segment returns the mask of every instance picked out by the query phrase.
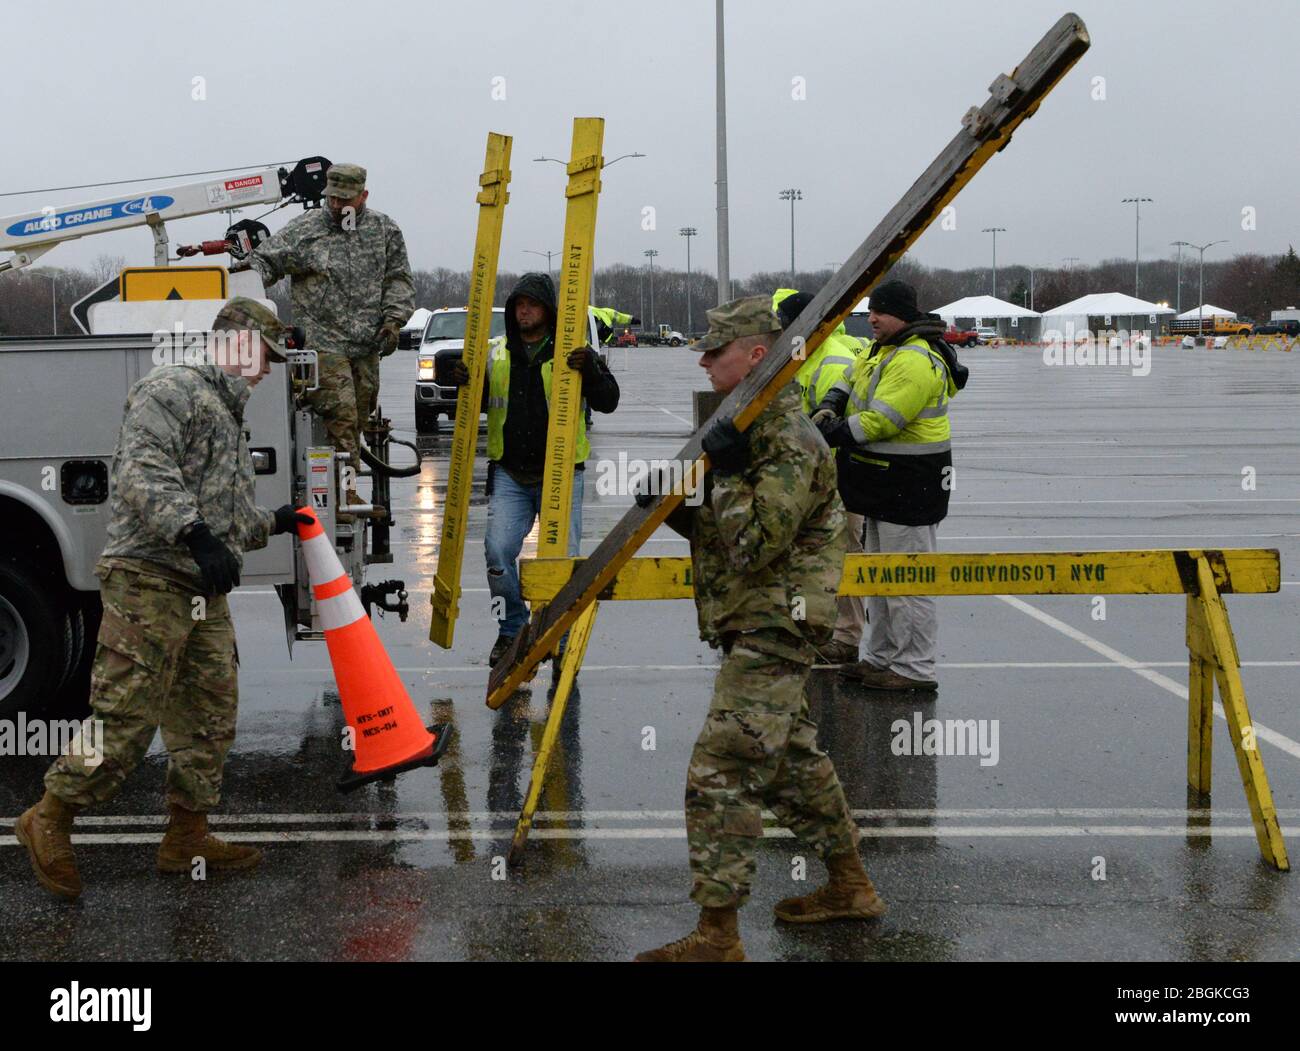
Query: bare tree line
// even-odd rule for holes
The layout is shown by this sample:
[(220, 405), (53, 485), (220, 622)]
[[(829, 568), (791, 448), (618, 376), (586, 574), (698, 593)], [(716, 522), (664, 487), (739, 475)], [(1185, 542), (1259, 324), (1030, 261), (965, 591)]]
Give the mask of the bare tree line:
[[(717, 280), (708, 272), (686, 271), (615, 264), (596, 271), (592, 300), (638, 316), (645, 326), (664, 324), (684, 332), (689, 328), (697, 333), (706, 327), (705, 311), (717, 302)], [(102, 254), (89, 269), (43, 267), (0, 273), (0, 336), (47, 335), (56, 329), (59, 334), (78, 333), (69, 311), (71, 304), (119, 272), (125, 261)], [(1224, 260), (1205, 262), (1205, 301), (1260, 321), (1268, 318), (1271, 310), (1300, 305), (1300, 261), (1293, 248), (1281, 255), (1240, 254)], [(1090, 292), (1134, 292), (1133, 260), (1112, 259), (1088, 266), (1034, 268), (1032, 302), (1030, 269), (1015, 263), (997, 268), (998, 297), (1043, 312)], [(959, 270), (926, 266), (904, 257), (886, 276), (914, 284), (922, 309), (931, 310), (962, 297), (993, 293), (991, 268), (979, 267)], [(1175, 259), (1152, 259), (1141, 263), (1140, 297), (1190, 310), (1198, 304), (1199, 276), (1195, 258), (1184, 254), (1180, 290)], [(469, 273), (443, 267), (413, 272), (418, 307), (464, 306), (468, 298)], [(732, 281), (733, 295), (768, 294), (784, 286), (815, 293), (833, 276), (830, 269), (799, 272), (760, 272)], [(292, 317), (287, 282), (281, 281), (268, 292), (286, 320)], [(497, 278), (496, 305), (502, 305), (521, 274), (502, 270)]]

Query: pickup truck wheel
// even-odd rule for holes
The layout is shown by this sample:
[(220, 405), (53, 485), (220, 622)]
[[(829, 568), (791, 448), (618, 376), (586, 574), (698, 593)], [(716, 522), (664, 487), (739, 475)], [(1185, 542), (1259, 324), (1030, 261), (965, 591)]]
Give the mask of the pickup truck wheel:
[(35, 712), (44, 708), (53, 700), (71, 661), (74, 644), (73, 624), (58, 597), (58, 588), (46, 577), (11, 561), (0, 561), (0, 716), (10, 716), (20, 711)]
[(416, 430), (418, 434), (425, 434), (438, 433), (438, 413), (430, 407), (417, 403), (415, 407)]

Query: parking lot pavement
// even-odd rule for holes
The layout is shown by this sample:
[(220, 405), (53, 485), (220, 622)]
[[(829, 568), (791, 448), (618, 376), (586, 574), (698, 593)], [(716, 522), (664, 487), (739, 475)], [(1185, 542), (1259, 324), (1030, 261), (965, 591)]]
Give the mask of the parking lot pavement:
[[(161, 827), (164, 757), (159, 744), (121, 796), (77, 825), (85, 895), (71, 907), (44, 894), (6, 826), (0, 836), (0, 959), (620, 959), (683, 933), (693, 920), (681, 808), (686, 760), (707, 706), (716, 658), (699, 640), (687, 602), (603, 603), (521, 872), (504, 873), (501, 864), (545, 721), (549, 668), (497, 713), (484, 707), (488, 652), (495, 636), (481, 558), (485, 506), (478, 464), (455, 646), (447, 652), (427, 641), (450, 437), (422, 438), (423, 472), (394, 484), (394, 563), (383, 574), (406, 579), (412, 615), (377, 621), (382, 640), (421, 713), (454, 722), (457, 734), (442, 764), (348, 796), (337, 795), (342, 717), (325, 648), (300, 642), (289, 660), (274, 594), (242, 589), (233, 599), (242, 663), (239, 735), (229, 761), (219, 831), (267, 847), (259, 871), (200, 883), (159, 876), (150, 866)], [(770, 904), (821, 877), (820, 865), (769, 820), (752, 901), (741, 917), (747, 951), (755, 959), (862, 960), (1084, 959), (1189, 960), (1294, 959), (1300, 948), (1300, 898), (1294, 878), (1262, 864), (1223, 720), (1216, 723), (1212, 803), (1190, 805), (1185, 791), (1186, 659), (1182, 597), (1107, 596), (1102, 620), (1089, 595), (940, 598), (940, 692), (928, 698), (872, 693), (820, 670), (810, 686), (813, 708), (863, 833), (863, 856), (891, 911), (879, 924), (786, 930), (771, 923)], [(957, 485), (939, 547), (955, 552), (1266, 546), (1282, 553), (1281, 593), (1227, 598), (1274, 799), (1293, 855), (1300, 851), (1300, 716), (1295, 687), (1300, 667), (1300, 432), (1294, 422), (1300, 367), (1293, 355), (1156, 348), (1149, 376), (1114, 367), (1047, 367), (1033, 347), (965, 351), (973, 376), (952, 407)], [(616, 415), (595, 417), (584, 513), (584, 551), (590, 551), (631, 502), (598, 484), (604, 460), (670, 458), (691, 432), (691, 391), (704, 385), (690, 350), (642, 349), (612, 355), (624, 396)], [(896, 755), (900, 729), (920, 719), (974, 720), (984, 733), (980, 755)], [(384, 360), (382, 404), (400, 432), (413, 437), (414, 353)], [(0, 814), (7, 825), (39, 793), (44, 760), (6, 759), (0, 769)], [(685, 556), (686, 543), (662, 529), (642, 553)]]

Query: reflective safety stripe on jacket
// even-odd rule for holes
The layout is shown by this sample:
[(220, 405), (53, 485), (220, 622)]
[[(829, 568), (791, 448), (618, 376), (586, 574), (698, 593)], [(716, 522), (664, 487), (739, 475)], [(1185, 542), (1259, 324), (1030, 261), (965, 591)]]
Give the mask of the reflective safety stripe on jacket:
[(944, 359), (919, 336), (915, 336), (899, 347), (881, 347), (874, 342), (860, 355), (849, 375), (835, 387), (849, 393), (846, 415), (855, 444), (853, 452), (879, 452), (894, 455), (922, 455), (945, 452), (951, 449), (951, 433), (948, 415), (950, 400), (955, 391)]
[[(504, 430), (507, 413), (510, 387), (511, 356), (503, 336), (490, 341), (487, 365), (487, 400), (488, 458), (495, 461), (501, 459), (504, 453)], [(585, 413), (580, 411), (578, 415), (578, 439), (575, 463), (582, 464), (591, 454), (586, 432)], [(553, 358), (548, 358), (541, 366), (543, 388), (548, 408), (550, 404), (553, 366)]]

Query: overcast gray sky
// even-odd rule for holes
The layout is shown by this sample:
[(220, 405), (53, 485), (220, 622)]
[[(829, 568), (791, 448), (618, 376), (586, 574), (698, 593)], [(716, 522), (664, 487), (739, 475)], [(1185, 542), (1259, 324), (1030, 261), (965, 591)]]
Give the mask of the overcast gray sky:
[[(400, 222), (416, 267), (467, 268), (473, 247), (476, 185), (488, 130), (514, 135), (513, 174), (500, 266), (516, 271), (545, 265), (524, 251), (560, 248), (565, 173), (535, 156), (568, 156), (573, 116), (605, 117), (605, 156), (643, 152), (607, 170), (599, 208), (597, 264), (643, 264), (645, 248), (659, 249), (658, 265), (684, 266), (683, 225), (696, 226), (692, 263), (715, 270), (714, 0), (415, 2), (214, 4), (189, 2), (46, 2), (0, 9), (6, 148), (0, 156), (0, 192), (279, 161), (315, 154), (368, 166), (372, 204)], [(1278, 252), (1300, 237), (1300, 142), (1295, 114), (1300, 5), (1293, 0), (1082, 0), (1075, 8), (1090, 28), (1094, 46), (1031, 119), (958, 197), (956, 230), (930, 229), (912, 250), (916, 259), (935, 266), (987, 265), (990, 226), (1000, 226), (998, 262), (1056, 265), (1067, 255), (1089, 262), (1133, 253), (1133, 195), (1154, 197), (1142, 215), (1143, 258), (1171, 255), (1168, 241), (1230, 239), (1215, 252)], [(778, 190), (797, 185), (797, 262), (801, 269), (842, 262), (957, 130), (963, 111), (986, 100), (988, 83), (1019, 61), (1067, 7), (1047, 0), (869, 2), (728, 0), (727, 50), (732, 272), (737, 276), (789, 266), (789, 211)], [(142, 229), (72, 241), (43, 258), (41, 265), (86, 265), (103, 252), (151, 264), (153, 242)], [(112, 190), (0, 199), (0, 214), (96, 199)], [(221, 236), (223, 215), (169, 223), (173, 244)], [(265, 220), (275, 230), (299, 211), (293, 207)], [(191, 99), (195, 76), (206, 77), (206, 101)], [(646, 206), (655, 208), (656, 231), (641, 229)], [(1255, 208), (1256, 230), (1241, 229), (1245, 207)], [(791, 98), (794, 77), (805, 78), (806, 99)], [(504, 77), (505, 100), (492, 98), (495, 77)], [(1095, 77), (1104, 77), (1105, 99), (1096, 99)]]

